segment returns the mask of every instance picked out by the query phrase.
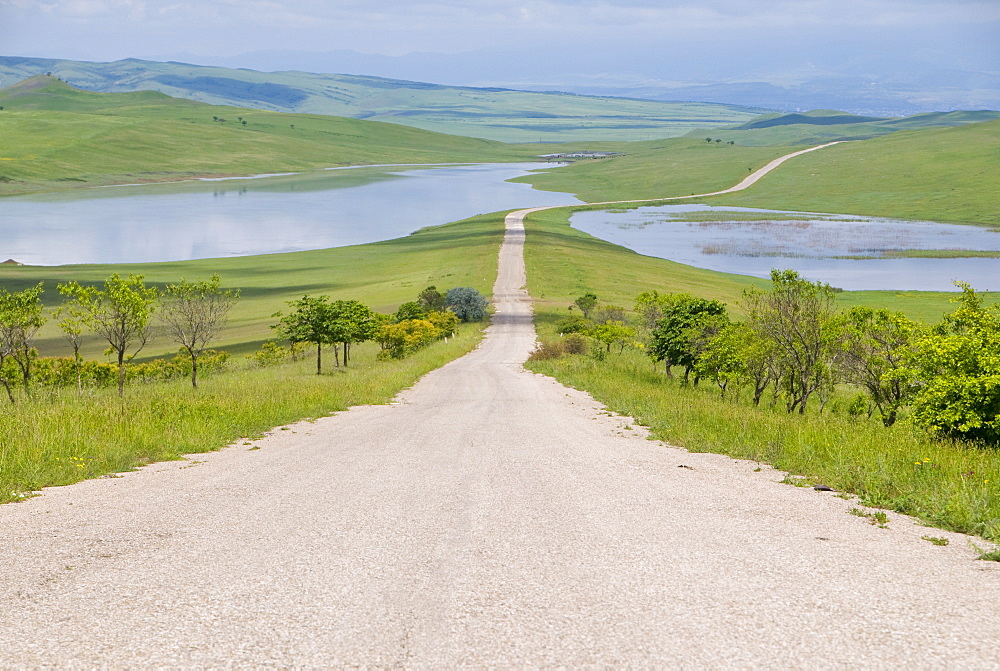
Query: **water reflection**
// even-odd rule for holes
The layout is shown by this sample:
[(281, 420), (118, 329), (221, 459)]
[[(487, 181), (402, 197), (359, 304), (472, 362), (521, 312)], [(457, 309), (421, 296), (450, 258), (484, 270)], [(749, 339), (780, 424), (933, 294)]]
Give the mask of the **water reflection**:
[(966, 280), (982, 291), (1000, 290), (1000, 258), (879, 258), (893, 250), (1000, 250), (1000, 233), (981, 227), (841, 215), (783, 212), (745, 208), (723, 208), (698, 205), (664, 205), (625, 211), (597, 211), (576, 213), (570, 221), (575, 228), (642, 253), (708, 269), (767, 278), (772, 268), (792, 268), (812, 280), (820, 280), (848, 290), (878, 289), (954, 291), (953, 280)]
[(205, 181), (95, 189), (80, 192), (14, 197), (0, 200), (0, 260), (10, 258), (28, 264), (113, 263), (179, 260), (293, 251), (359, 244), (404, 236), (422, 227), (446, 223), (482, 213), (535, 205), (571, 204), (580, 202), (571, 195), (535, 191), (528, 185), (505, 182), (538, 167), (536, 163), (467, 165), (419, 169), (392, 167), (358, 169), (211, 182)]

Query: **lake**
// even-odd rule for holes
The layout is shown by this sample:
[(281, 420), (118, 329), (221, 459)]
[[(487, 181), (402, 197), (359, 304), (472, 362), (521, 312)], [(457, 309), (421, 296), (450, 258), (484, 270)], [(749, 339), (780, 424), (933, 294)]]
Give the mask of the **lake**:
[(951, 250), (1000, 251), (1000, 232), (983, 227), (866, 217), (695, 205), (662, 205), (623, 211), (595, 211), (575, 213), (570, 220), (572, 227), (644, 254), (712, 270), (768, 278), (772, 268), (793, 268), (806, 278), (848, 290), (901, 290), (956, 291), (953, 280), (967, 281), (979, 291), (1000, 291), (1000, 258), (879, 258), (896, 250)]
[(401, 237), (424, 227), (447, 223), (479, 214), (523, 207), (580, 203), (573, 195), (536, 191), (529, 185), (506, 182), (541, 166), (536, 163), (437, 166), (388, 166), (340, 169), (300, 174), (96, 188), (63, 193), (0, 198), (0, 261), (9, 258), (32, 265), (83, 263), (126, 263), (182, 260), (296, 251), (360, 244)]

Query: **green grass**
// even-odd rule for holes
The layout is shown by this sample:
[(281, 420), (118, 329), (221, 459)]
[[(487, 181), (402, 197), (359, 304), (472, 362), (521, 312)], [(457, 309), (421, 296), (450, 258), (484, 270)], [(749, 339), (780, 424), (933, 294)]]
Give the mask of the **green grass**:
[(155, 92), (127, 93), (96, 93), (77, 90), (61, 82), (45, 77), (0, 91), (0, 176), (0, 195), (135, 182), (174, 180), (194, 176), (216, 176), (305, 171), (336, 166), (399, 163), (492, 162), (533, 160), (538, 147), (520, 147), (479, 139), (453, 136), (372, 121), (305, 114), (290, 114), (217, 106), (169, 97)]
[[(874, 216), (996, 226), (1000, 221), (1000, 211), (995, 207), (996, 175), (1000, 173), (1000, 120), (949, 128), (938, 128), (902, 131), (876, 139), (840, 144), (794, 158), (745, 191), (681, 202)], [(795, 150), (787, 146), (748, 147), (709, 143), (688, 137), (652, 143), (636, 143), (625, 157), (586, 162), (517, 179), (542, 189), (572, 192), (587, 202), (651, 199), (717, 191), (732, 186), (774, 158)]]
[(481, 338), (480, 325), (463, 325), (457, 338), (435, 343), (402, 361), (376, 361), (377, 346), (370, 343), (356, 346), (350, 368), (331, 369), (317, 377), (313, 358), (262, 369), (236, 364), (234, 370), (205, 377), (196, 391), (191, 388), (189, 380), (128, 386), (124, 399), (118, 399), (115, 390), (99, 390), (79, 398), (74, 390), (37, 390), (35, 398), (24, 399), (0, 412), (0, 503), (21, 500), (26, 494), (48, 486), (64, 485), (109, 473), (125, 471), (147, 463), (181, 458), (184, 454), (211, 451), (298, 419), (324, 416), (355, 405), (385, 403), (424, 374), (471, 350)]
[[(489, 296), (496, 276), (498, 250), (503, 236), (503, 214), (497, 212), (438, 227), (430, 227), (403, 238), (370, 244), (302, 252), (161, 263), (47, 266), (20, 266), (0, 265), (0, 285), (14, 292), (44, 281), (46, 289), (42, 302), (53, 307), (60, 303), (55, 284), (75, 280), (82, 283), (100, 283), (112, 273), (143, 273), (148, 283), (159, 286), (182, 279), (205, 279), (218, 272), (224, 286), (241, 289), (241, 298), (215, 346), (238, 354), (248, 352), (274, 336), (269, 325), (277, 321), (270, 316), (278, 310), (287, 310), (287, 301), (309, 295), (328, 295), (335, 299), (357, 299), (382, 312), (393, 312), (400, 303), (415, 299), (419, 291), (432, 284), (442, 290), (458, 286), (471, 286)], [(43, 356), (71, 353), (51, 320), (41, 332), (38, 344)], [(165, 338), (154, 339), (143, 354), (160, 356), (175, 352), (177, 348)], [(96, 358), (105, 347), (92, 336), (85, 348), (85, 355)]]
[(553, 93), (448, 86), (364, 76), (294, 72), (263, 73), (250, 70), (133, 60), (103, 63), (25, 59), (0, 59), (0, 73), (6, 82), (49, 71), (75, 85), (95, 91), (135, 91), (149, 89), (217, 105), (260, 108), (268, 110), (360, 118), (451, 134), (511, 142), (548, 142), (649, 139), (679, 136), (697, 127), (724, 127), (749, 121), (761, 113), (761, 109), (712, 103), (653, 101)]
[(542, 190), (570, 192), (586, 202), (649, 199), (713, 192), (731, 187), (772, 160), (794, 150), (788, 147), (750, 147), (710, 144), (701, 139), (679, 138), (654, 142), (637, 142), (624, 147), (606, 144), (594, 145), (600, 149), (626, 151), (626, 156), (581, 162), (556, 170), (540, 172), (513, 180), (531, 184)]
[[(888, 429), (876, 421), (862, 420), (838, 412), (810, 413), (803, 417), (721, 398), (708, 383), (694, 389), (655, 371), (646, 356), (633, 351), (599, 361), (580, 355), (528, 363), (531, 370), (555, 377), (565, 384), (585, 390), (614, 411), (636, 418), (639, 423), (650, 427), (652, 437), (697, 452), (713, 452), (770, 464), (781, 470), (806, 477), (802, 484), (823, 484), (858, 496), (862, 505), (890, 509), (914, 516), (932, 526), (980, 536), (1000, 543), (1000, 457), (996, 450), (977, 449), (935, 440), (905, 422)], [(867, 513), (876, 521), (879, 513)]]
[(989, 225), (1000, 225), (1000, 209), (996, 208), (997, 176), (1000, 172), (1000, 121), (991, 121), (954, 128), (904, 131), (873, 140), (841, 144), (795, 158), (746, 191), (704, 199), (706, 203), (777, 209), (845, 213), (911, 219)]

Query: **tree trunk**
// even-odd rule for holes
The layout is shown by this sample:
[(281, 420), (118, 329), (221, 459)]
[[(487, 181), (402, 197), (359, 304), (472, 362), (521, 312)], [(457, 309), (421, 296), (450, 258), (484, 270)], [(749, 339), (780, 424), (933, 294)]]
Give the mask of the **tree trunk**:
[(0, 383), (2, 383), (6, 390), (9, 400), (12, 405), (15, 404), (15, 399), (12, 392), (9, 382), (6, 378), (0, 378)]
[(190, 352), (191, 357), (192, 361), (192, 387), (197, 389), (197, 356), (194, 352)]
[(123, 394), (125, 375), (124, 358), (124, 349), (118, 350), (118, 365), (119, 369), (118, 392), (119, 397), (122, 398)]
[(340, 367), (340, 361), (339, 344), (335, 342), (333, 347), (335, 358), (335, 367), (338, 368)]
[(79, 352), (79, 345), (74, 345), (74, 358), (76, 370), (78, 387), (78, 395), (82, 395), (82, 364)]
[(317, 369), (316, 374), (319, 375), (321, 374), (321, 350), (322, 344), (317, 341)]

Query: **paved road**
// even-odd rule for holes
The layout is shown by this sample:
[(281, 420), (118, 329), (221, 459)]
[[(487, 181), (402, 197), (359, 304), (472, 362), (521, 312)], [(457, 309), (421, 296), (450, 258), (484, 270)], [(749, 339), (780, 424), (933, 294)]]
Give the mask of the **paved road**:
[[(589, 397), (520, 367), (534, 341), (523, 269), (521, 214), (511, 214), (494, 296), (499, 311), (480, 349), (428, 375), (391, 405), (358, 407), (332, 417), (273, 432), (250, 449), (246, 445), (63, 488), (20, 504), (0, 507), (0, 667), (404, 666), (429, 668), (547, 666), (897, 668), (901, 667), (1000, 668), (1000, 564), (975, 562), (962, 536), (921, 528), (895, 515), (885, 530), (845, 513), (853, 504), (831, 495), (777, 483), (782, 474), (717, 455), (692, 454), (646, 440), (627, 418), (609, 416)], [(927, 533), (954, 539), (946, 548), (919, 539)]]

